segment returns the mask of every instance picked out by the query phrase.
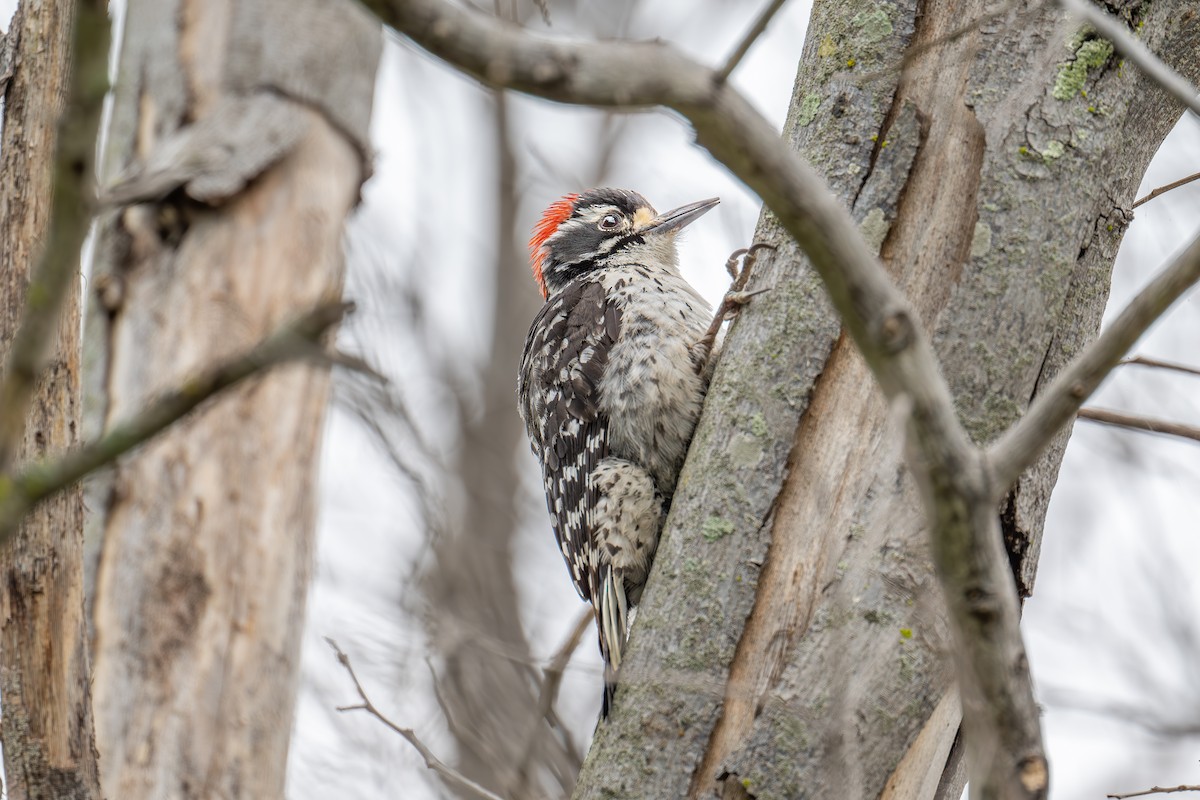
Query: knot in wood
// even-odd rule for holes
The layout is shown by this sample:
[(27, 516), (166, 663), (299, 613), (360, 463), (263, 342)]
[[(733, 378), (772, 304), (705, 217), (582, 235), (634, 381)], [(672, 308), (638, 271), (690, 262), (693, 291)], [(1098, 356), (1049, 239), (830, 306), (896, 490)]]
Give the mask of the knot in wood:
[(532, 76), (535, 82), (540, 83), (548, 83), (558, 80), (562, 78), (564, 70), (556, 61), (549, 59), (544, 59), (534, 64), (531, 71)]
[(1048, 770), (1045, 758), (1041, 754), (1024, 757), (1018, 764), (1019, 779), (1025, 791), (1036, 797), (1044, 797), (1048, 786)]
[(499, 86), (512, 82), (512, 71), (511, 66), (506, 60), (500, 59), (495, 59), (488, 62), (485, 72), (487, 80), (489, 83)]
[(94, 279), (95, 294), (102, 307), (109, 313), (114, 313), (120, 309), (123, 304), (125, 293), (124, 281), (119, 277), (111, 273), (102, 273)]
[(914, 334), (912, 318), (906, 310), (901, 309), (892, 312), (885, 316), (880, 326), (881, 345), (886, 352), (893, 354), (901, 351), (911, 343)]

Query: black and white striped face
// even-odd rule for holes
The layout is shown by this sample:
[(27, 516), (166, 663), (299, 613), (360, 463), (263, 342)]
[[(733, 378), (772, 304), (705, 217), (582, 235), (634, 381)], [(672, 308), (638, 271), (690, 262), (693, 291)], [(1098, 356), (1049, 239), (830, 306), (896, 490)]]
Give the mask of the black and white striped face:
[(716, 198), (691, 204), (661, 215), (639, 193), (618, 189), (594, 189), (581, 194), (575, 201), (569, 213), (541, 243), (542, 273), (549, 296), (580, 275), (597, 268), (625, 263), (658, 263), (673, 269), (677, 266), (675, 235), (682, 228), (718, 203)]

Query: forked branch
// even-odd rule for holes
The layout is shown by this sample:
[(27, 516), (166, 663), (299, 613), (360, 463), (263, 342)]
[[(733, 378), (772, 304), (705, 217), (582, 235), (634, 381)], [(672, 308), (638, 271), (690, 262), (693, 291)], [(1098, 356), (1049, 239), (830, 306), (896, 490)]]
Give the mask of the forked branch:
[(354, 705), (337, 707), (338, 712), (361, 710), (369, 713), (389, 728), (403, 737), (416, 749), (423, 759), (427, 767), (435, 772), (452, 785), (465, 789), (486, 800), (503, 800), (503, 798), (468, 778), (439, 759), (415, 734), (412, 729), (402, 727), (393, 722), (377, 708), (369, 698), (355, 672), (348, 656), (332, 638), (324, 637), (326, 641), (334, 651), (339, 662), (349, 673), (361, 702)]
[(1135, 343), (1158, 318), (1200, 279), (1200, 237), (1198, 237), (1133, 299), (1107, 329), (1056, 377), (1047, 390), (1037, 396), (1024, 416), (993, 445), (989, 453), (997, 485), (1007, 487), (1035, 460), (1050, 436), (1073, 417), (1082, 405)]

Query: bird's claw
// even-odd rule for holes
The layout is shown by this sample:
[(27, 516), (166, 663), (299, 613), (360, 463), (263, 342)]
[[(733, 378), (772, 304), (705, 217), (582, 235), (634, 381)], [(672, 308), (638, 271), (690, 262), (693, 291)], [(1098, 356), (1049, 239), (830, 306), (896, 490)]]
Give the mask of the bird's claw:
[(726, 268), (732, 279), (732, 283), (721, 304), (717, 317), (722, 320), (728, 319), (753, 297), (770, 289), (764, 289), (748, 292), (744, 289), (748, 282), (759, 251), (764, 249), (775, 250), (773, 245), (762, 242), (752, 244), (749, 248), (741, 248), (734, 251), (726, 261)]
[(752, 244), (749, 248), (741, 248), (733, 252), (726, 262), (726, 268), (732, 279), (730, 288), (722, 300), (710, 326), (703, 337), (693, 346), (692, 357), (699, 370), (708, 361), (720, 327), (724, 322), (734, 317), (754, 296), (770, 291), (770, 287), (752, 291), (745, 290), (759, 251), (765, 249), (776, 250), (773, 245), (761, 242)]
[(744, 288), (748, 280), (753, 266), (757, 259), (758, 252), (765, 249), (776, 250), (775, 246), (764, 242), (753, 243), (749, 248), (740, 248), (732, 253), (726, 261), (726, 269), (733, 282), (730, 291), (739, 291)]

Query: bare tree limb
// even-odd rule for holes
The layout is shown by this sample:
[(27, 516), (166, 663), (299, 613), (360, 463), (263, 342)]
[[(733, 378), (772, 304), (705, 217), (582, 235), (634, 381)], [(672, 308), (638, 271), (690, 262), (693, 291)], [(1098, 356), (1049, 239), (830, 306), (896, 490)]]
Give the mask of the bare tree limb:
[(1199, 172), (1155, 189), (1143, 197), (1138, 199), (1132, 204), (1131, 208), (1135, 209), (1139, 206), (1157, 197), (1170, 191), (1200, 179), (1200, 172)]
[(134, 418), (115, 425), (99, 439), (55, 460), (27, 467), (10, 479), (0, 482), (0, 547), (14, 534), (21, 519), (35, 505), (150, 439), (218, 393), (252, 376), (282, 363), (304, 357), (325, 357), (319, 346), (320, 337), (346, 314), (349, 304), (335, 302), (320, 305), (277, 331), (249, 350), (196, 376), (177, 389), (162, 395)]
[(1139, 431), (1174, 436), (1200, 442), (1200, 428), (1168, 421), (1159, 420), (1102, 409), (1092, 408), (1082, 408), (1078, 413), (1078, 418), (1104, 424)]
[(412, 729), (400, 727), (377, 709), (367, 695), (352, 666), (348, 655), (344, 653), (332, 638), (324, 638), (334, 651), (340, 664), (348, 671), (361, 701), (360, 704), (337, 707), (338, 712), (361, 710), (367, 711), (389, 728), (403, 737), (417, 750), (424, 760), (427, 767), (435, 772), (449, 783), (469, 791), (486, 800), (503, 800), (503, 798), (459, 773), (435, 756), (415, 734)]
[(1135, 64), (1153, 80), (1195, 114), (1200, 115), (1200, 96), (1191, 84), (1163, 62), (1140, 41), (1129, 30), (1117, 17), (1107, 13), (1087, 0), (1059, 0), (1066, 11), (1090, 23), (1100, 35), (1111, 41), (1116, 51)]
[(1181, 785), (1174, 787), (1162, 787), (1154, 786), (1147, 790), (1140, 791), (1126, 794), (1109, 794), (1105, 797), (1117, 800), (1145, 796), (1155, 794), (1161, 794), (1183, 792), (1191, 792), (1200, 791), (1200, 785)]
[(716, 79), (716, 73), (659, 42), (565, 43), (529, 34), (486, 16), (433, 0), (364, 0), (386, 22), (424, 48), (484, 82), (567, 103), (628, 108), (662, 105), (677, 111), (694, 125), (697, 141), (757, 193), (812, 262), (850, 334), (887, 397), (907, 409), (910, 461), (925, 498), (935, 558), (960, 647), (956, 649), (966, 712), (973, 783), (982, 796), (1033, 797), (1044, 795), (1048, 777), (1030, 681), (1025, 660), (1019, 629), (1019, 610), (995, 512), (995, 500), (1009, 484), (993, 483), (982, 452), (973, 446), (960, 424), (926, 332), (911, 305), (887, 275), (850, 216), (819, 177), (737, 91)]
[(719, 82), (725, 82), (757, 40), (766, 30), (773, 18), (787, 0), (771, 0), (770, 4), (763, 11), (740, 42), (722, 68), (716, 72), (715, 80)]
[(53, 178), (53, 194), (50, 229), (45, 242), (45, 250), (27, 288), (22, 323), (13, 341), (0, 386), (0, 473), (10, 468), (24, 430), (27, 410), (46, 356), (56, 335), (61, 307), (71, 282), (77, 278), (80, 253), (91, 218), (94, 195), (94, 158), (97, 131), (108, 86), (107, 71), (110, 26), (107, 14), (107, 3), (100, 0), (82, 0), (76, 3), (69, 96), (64, 103), (58, 129)]
[(1193, 367), (1186, 365), (1164, 361), (1142, 356), (1136, 356), (1124, 359), (1119, 363), (1122, 365), (1137, 365), (1173, 371), (1196, 376), (1200, 376), (1200, 368)]
[(1200, 236), (1136, 296), (1106, 330), (1056, 377), (1047, 390), (1037, 396), (1022, 419), (1000, 437), (988, 451), (996, 487), (1008, 487), (1035, 459), (1052, 433), (1068, 422), (1132, 346), (1161, 315), (1200, 279)]

